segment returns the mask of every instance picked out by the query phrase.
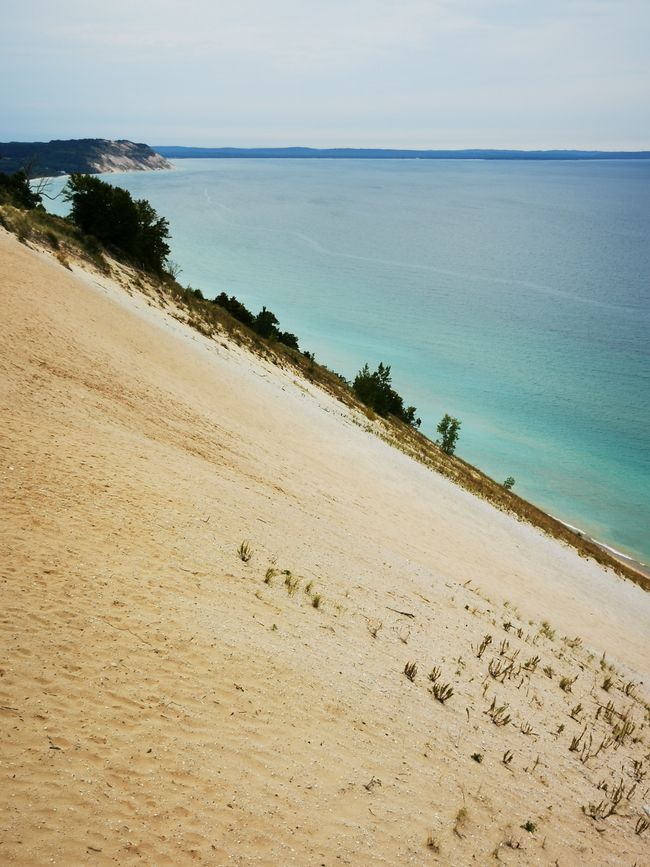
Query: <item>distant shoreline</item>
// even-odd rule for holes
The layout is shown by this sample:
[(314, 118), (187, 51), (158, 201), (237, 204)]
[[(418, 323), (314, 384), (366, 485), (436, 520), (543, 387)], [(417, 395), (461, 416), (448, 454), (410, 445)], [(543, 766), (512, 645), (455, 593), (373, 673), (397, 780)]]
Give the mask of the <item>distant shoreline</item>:
[(650, 160), (650, 151), (598, 151), (576, 150), (528, 150), (486, 149), (428, 150), (366, 148), (322, 148), (296, 147), (246, 148), (221, 147), (211, 148), (185, 146), (152, 146), (155, 152), (168, 159), (202, 158), (223, 159), (271, 158), (282, 159), (395, 159), (514, 161), (579, 161), (602, 160)]

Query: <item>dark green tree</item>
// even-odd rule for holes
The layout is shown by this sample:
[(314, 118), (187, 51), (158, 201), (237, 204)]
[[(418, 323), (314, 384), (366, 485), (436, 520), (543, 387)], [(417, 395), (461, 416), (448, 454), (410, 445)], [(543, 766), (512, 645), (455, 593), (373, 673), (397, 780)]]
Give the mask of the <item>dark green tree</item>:
[(447, 454), (454, 454), (455, 449), (459, 434), (459, 430), (462, 422), (446, 413), (437, 427), (437, 431), (441, 436), (441, 440), (438, 441), (443, 451)]
[(267, 339), (273, 338), (277, 338), (279, 334), (278, 328), (279, 322), (276, 316), (264, 306), (256, 316), (253, 325), (253, 329), (261, 336)]
[(167, 240), (169, 236), (168, 222), (165, 218), (159, 217), (148, 201), (142, 200), (134, 201), (128, 191), (111, 185), (94, 176), (72, 173), (64, 190), (64, 198), (71, 203), (70, 220), (85, 233), (93, 236), (110, 249), (118, 252), (143, 269), (160, 274), (165, 270), (165, 263), (170, 250)]
[(236, 319), (249, 327), (253, 327), (255, 316), (234, 295), (229, 297), (223, 292), (213, 299), (214, 303), (224, 308)]
[(41, 203), (41, 196), (38, 192), (33, 190), (30, 185), (27, 173), (24, 171), (19, 171), (12, 174), (8, 174), (0, 173), (0, 204), (10, 204), (17, 208), (29, 210), (33, 209)]
[(391, 367), (380, 362), (376, 371), (371, 372), (367, 363), (358, 373), (353, 384), (353, 390), (359, 399), (381, 416), (393, 415), (410, 424), (419, 424), (420, 420), (415, 418), (415, 407), (404, 408), (403, 398), (392, 388)]

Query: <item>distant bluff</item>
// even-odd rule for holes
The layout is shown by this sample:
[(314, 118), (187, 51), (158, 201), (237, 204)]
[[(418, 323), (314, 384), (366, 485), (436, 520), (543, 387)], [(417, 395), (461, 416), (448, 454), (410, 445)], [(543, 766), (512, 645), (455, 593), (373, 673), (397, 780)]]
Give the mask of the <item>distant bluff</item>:
[(144, 143), (136, 143), (126, 140), (84, 139), (73, 139), (44, 142), (18, 142), (0, 143), (0, 172), (9, 173), (24, 169), (33, 177), (53, 176), (75, 172), (88, 174), (124, 171), (144, 171), (170, 169), (171, 165), (166, 159)]

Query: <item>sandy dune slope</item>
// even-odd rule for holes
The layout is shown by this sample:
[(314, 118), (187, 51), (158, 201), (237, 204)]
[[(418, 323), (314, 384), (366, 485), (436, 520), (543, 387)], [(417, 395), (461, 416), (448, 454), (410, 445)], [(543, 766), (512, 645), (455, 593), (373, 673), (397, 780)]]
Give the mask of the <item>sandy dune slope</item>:
[[(67, 269), (0, 232), (0, 374), (1, 594), (0, 720), (2, 725), (0, 862), (4, 864), (298, 865), (375, 864), (649, 864), (650, 830), (643, 831), (644, 805), (650, 805), (648, 683), (650, 595), (448, 483), (373, 436), (351, 412), (293, 376), (229, 343), (202, 337), (137, 293), (129, 293), (104, 278)], [(444, 703), (431, 694), (448, 683), (454, 692)], [(237, 550), (246, 539), (253, 555), (245, 563)], [(410, 662), (418, 664), (412, 682), (403, 672)]]

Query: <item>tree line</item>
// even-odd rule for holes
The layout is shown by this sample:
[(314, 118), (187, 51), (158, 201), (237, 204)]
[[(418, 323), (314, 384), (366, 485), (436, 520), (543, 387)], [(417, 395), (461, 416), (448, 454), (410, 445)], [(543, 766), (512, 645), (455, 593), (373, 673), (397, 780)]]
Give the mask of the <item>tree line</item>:
[[(147, 199), (134, 200), (128, 191), (109, 184), (95, 176), (72, 173), (63, 191), (63, 198), (72, 204), (68, 219), (84, 233), (95, 238), (111, 251), (115, 251), (142, 269), (158, 275), (175, 273), (169, 258), (169, 221), (158, 215)], [(391, 367), (380, 362), (376, 370), (371, 372), (367, 362), (357, 374), (351, 388), (359, 400), (382, 417), (393, 416), (407, 424), (419, 428), (421, 423), (414, 406), (406, 406), (403, 399), (392, 386)], [(280, 342), (291, 349), (299, 351), (298, 339), (295, 334), (282, 330), (275, 314), (264, 306), (256, 315), (234, 296), (222, 292), (211, 301), (226, 310), (234, 318), (263, 338)], [(31, 209), (42, 206), (41, 193), (31, 188), (26, 171), (22, 171), (9, 175), (0, 173), (0, 204), (11, 204), (18, 208)], [(454, 454), (462, 422), (446, 413), (436, 428), (441, 438), (436, 442), (445, 453)], [(508, 489), (512, 487), (514, 480), (509, 477), (503, 485)], [(194, 293), (205, 301), (199, 289)]]

